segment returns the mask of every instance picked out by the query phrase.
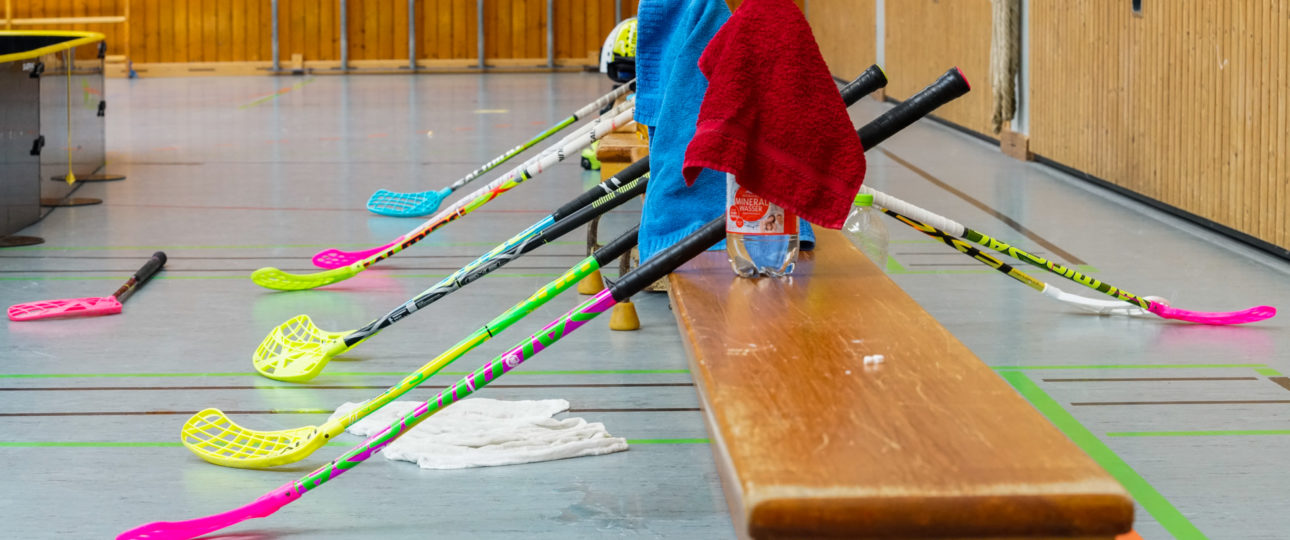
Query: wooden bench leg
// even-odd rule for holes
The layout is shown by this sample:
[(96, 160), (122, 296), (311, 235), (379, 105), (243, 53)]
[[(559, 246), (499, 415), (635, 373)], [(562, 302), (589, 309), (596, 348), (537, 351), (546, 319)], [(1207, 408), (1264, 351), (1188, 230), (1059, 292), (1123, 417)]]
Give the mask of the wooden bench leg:
[[(640, 329), (640, 322), (635, 308), (629, 297), (623, 301), (616, 304), (612, 309), (609, 326), (611, 330), (622, 331), (632, 331)], [(621, 256), (619, 260), (620, 276), (626, 275), (631, 270), (632, 262), (632, 253), (629, 251)]]

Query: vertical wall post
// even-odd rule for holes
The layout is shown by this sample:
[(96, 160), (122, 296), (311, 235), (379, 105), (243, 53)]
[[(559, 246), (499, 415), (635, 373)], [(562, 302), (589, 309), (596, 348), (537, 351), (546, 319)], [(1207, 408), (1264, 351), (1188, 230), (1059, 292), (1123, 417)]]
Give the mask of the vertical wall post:
[(12, 9), (11, 0), (5, 0), (5, 29), (8, 30), (12, 28)]
[(416, 28), (417, 30), (416, 19), (415, 0), (408, 0), (408, 45), (409, 67), (410, 71), (416, 71), (417, 67), (416, 62)]
[(615, 4), (614, 6), (615, 12), (615, 25), (622, 21), (622, 6), (621, 4), (622, 0), (614, 0)]
[(477, 0), (477, 37), (478, 69), (485, 69), (485, 33), (484, 10), (484, 0)]
[(554, 59), (554, 31), (553, 8), (553, 0), (546, 0), (546, 31), (547, 67), (552, 70), (555, 66)]
[(1029, 22), (1030, 0), (1021, 0), (1020, 5), (1020, 63), (1016, 86), (1016, 108), (1010, 127), (1013, 132), (1029, 135), (1029, 110), (1030, 70), (1029, 66), (1031, 54), (1030, 49), (1030, 26)]
[(349, 68), (348, 61), (349, 54), (348, 47), (347, 3), (347, 0), (339, 0), (339, 8), (340, 42), (340, 69), (347, 72)]
[(276, 73), (280, 70), (279, 55), (279, 25), (278, 0), (271, 0), (271, 44), (272, 66), (272, 71)]

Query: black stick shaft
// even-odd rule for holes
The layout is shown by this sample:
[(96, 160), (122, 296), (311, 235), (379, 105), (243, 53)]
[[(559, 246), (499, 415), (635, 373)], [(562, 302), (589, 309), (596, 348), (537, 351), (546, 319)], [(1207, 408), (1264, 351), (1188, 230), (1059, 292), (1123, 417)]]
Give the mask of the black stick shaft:
[(127, 282), (114, 292), (112, 296), (117, 298), (120, 301), (124, 301), (137, 287), (141, 286), (149, 280), (157, 271), (163, 267), (167, 259), (165, 252), (157, 251), (151, 257)]

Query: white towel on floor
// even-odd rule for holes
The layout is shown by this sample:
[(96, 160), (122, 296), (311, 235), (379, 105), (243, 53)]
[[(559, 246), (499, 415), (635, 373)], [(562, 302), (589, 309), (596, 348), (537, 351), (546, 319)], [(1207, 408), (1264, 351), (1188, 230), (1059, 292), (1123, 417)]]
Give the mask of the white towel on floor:
[[(387, 459), (415, 462), (423, 469), (453, 469), (538, 462), (575, 457), (600, 455), (628, 450), (626, 439), (612, 437), (601, 423), (589, 423), (581, 418), (553, 419), (553, 415), (568, 410), (569, 403), (562, 399), (527, 401), (505, 401), (482, 398), (469, 398), (454, 404), (433, 415), (381, 451)], [(419, 402), (399, 401), (391, 403), (348, 428), (347, 432), (364, 437), (371, 436), (409, 413)], [(331, 417), (341, 416), (361, 404), (346, 402)]]

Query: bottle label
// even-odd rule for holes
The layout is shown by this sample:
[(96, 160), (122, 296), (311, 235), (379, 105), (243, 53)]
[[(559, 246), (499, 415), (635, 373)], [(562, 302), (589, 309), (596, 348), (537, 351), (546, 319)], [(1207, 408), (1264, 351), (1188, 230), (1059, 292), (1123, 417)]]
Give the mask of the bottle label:
[(798, 221), (795, 216), (777, 205), (740, 186), (728, 175), (727, 190), (727, 200), (728, 208), (726, 218), (727, 232), (748, 235), (765, 235), (798, 234)]

